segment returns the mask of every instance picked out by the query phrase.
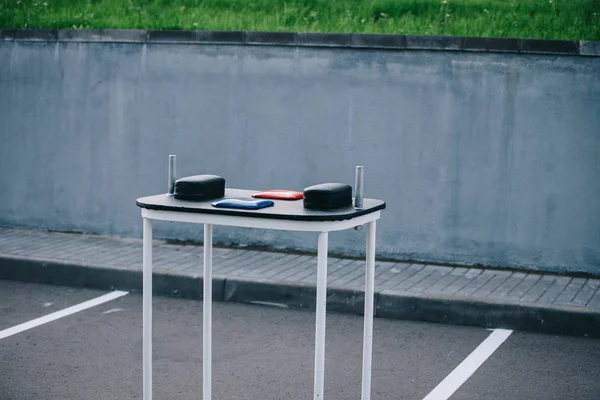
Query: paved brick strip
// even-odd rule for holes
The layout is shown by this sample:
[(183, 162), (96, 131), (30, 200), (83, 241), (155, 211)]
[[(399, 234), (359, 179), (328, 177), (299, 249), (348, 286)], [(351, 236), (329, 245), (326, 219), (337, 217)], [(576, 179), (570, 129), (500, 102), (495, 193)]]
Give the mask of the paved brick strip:
[[(579, 312), (590, 325), (600, 313), (600, 279), (593, 279), (514, 271), (377, 261), (375, 280), (379, 315), (445, 321), (455, 314), (463, 319), (472, 305), (477, 304), (477, 316), (484, 319), (483, 324), (491, 324), (482, 314), (504, 305), (501, 314), (542, 319), (538, 312)], [(74, 274), (75, 269), (88, 268), (89, 274), (113, 270), (132, 273), (125, 280), (130, 285), (140, 276), (142, 263), (142, 239), (128, 239), (104, 236), (61, 233), (18, 229), (0, 228), (0, 257), (4, 260), (0, 267), (0, 280), (23, 275), (13, 271), (11, 265), (24, 262), (62, 266), (49, 272), (50, 283), (60, 283), (61, 275)], [(311, 305), (311, 292), (316, 284), (316, 256), (232, 248), (214, 248), (214, 275), (223, 280), (215, 282), (217, 293), (231, 300), (253, 302), (253, 295), (265, 302), (280, 297), (303, 306)], [(199, 290), (189, 279), (202, 279), (202, 245), (174, 244), (158, 240), (154, 244), (154, 272), (164, 277), (156, 281), (171, 293), (187, 293), (201, 297)], [(340, 301), (339, 309), (344, 310), (343, 302), (350, 302), (353, 312), (361, 313), (365, 260), (344, 259), (329, 257), (328, 284), (333, 290), (330, 301)], [(445, 309), (443, 303), (463, 304), (463, 309)], [(78, 271), (78, 282), (88, 282), (85, 271)], [(103, 274), (99, 281), (107, 282), (112, 279)], [(230, 289), (224, 287), (227, 280)], [(298, 295), (289, 295), (295, 290)]]

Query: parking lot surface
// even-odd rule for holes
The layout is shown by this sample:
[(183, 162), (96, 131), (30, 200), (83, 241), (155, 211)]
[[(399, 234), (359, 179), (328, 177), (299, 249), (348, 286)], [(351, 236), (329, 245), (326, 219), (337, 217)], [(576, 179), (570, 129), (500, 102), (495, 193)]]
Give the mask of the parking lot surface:
[[(55, 399), (142, 399), (142, 299), (140, 293), (130, 293), (0, 339), (0, 400)], [(314, 342), (314, 313), (273, 307), (213, 303), (213, 399), (312, 399)], [(585, 338), (510, 332), (508, 336), (454, 392), (442, 394), (438, 399), (569, 399), (596, 400), (600, 398), (600, 340)], [(375, 319), (374, 332), (372, 399), (426, 399), (454, 371), (470, 363), (470, 356), (493, 333), (486, 329), (379, 319)], [(202, 303), (198, 301), (154, 297), (153, 367), (155, 399), (201, 399), (202, 375)], [(328, 313), (327, 320), (325, 399), (360, 399), (362, 336), (362, 317)], [(22, 324), (107, 294), (102, 291), (0, 281), (0, 334)]]

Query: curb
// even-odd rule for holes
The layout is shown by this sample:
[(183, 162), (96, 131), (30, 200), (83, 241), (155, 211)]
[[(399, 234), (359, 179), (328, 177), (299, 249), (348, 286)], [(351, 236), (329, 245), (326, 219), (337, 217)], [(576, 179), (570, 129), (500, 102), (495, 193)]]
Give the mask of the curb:
[[(303, 283), (277, 282), (261, 279), (237, 278), (226, 279), (224, 301), (241, 303), (258, 304), (277, 306), (283, 308), (303, 309), (315, 311), (316, 307), (316, 287), (312, 285)], [(337, 288), (329, 286), (327, 290), (327, 311), (332, 312), (360, 315), (364, 315), (364, 292), (342, 288)]]
[(377, 317), (392, 319), (407, 319), (421, 321), (460, 325), (476, 326), (486, 328), (498, 328), (527, 331), (550, 334), (558, 334), (578, 336), (600, 337), (600, 312), (591, 311), (579, 308), (561, 306), (545, 307), (508, 301), (502, 302), (439, 297), (435, 298), (427, 296), (415, 296), (411, 294), (383, 291), (379, 296), (376, 313)]
[(600, 57), (600, 42), (581, 40), (528, 39), (485, 37), (384, 34), (326, 33), (260, 31), (210, 31), (188, 30), (150, 30), (98, 29), (81, 30), (59, 29), (0, 29), (0, 41), (86, 42), (129, 43), (209, 44), (224, 45), (252, 45), (339, 48), (403, 50), (426, 50), (516, 53), (584, 56)]
[[(50, 260), (0, 255), (0, 280), (7, 280), (23, 282), (105, 290), (123, 290), (133, 292), (142, 292), (142, 271), (123, 268), (69, 263), (56, 260)], [(158, 272), (154, 271), (153, 276), (153, 295), (192, 299), (202, 299), (203, 280), (201, 276), (195, 275), (178, 275)], [(213, 275), (213, 300), (220, 301), (224, 300), (225, 278)]]
[[(379, 318), (408, 320), (481, 327), (510, 329), (552, 334), (596, 337), (600, 338), (600, 312), (577, 308), (560, 306), (544, 307), (507, 301), (503, 302), (446, 297), (434, 297), (394, 291), (375, 292), (375, 316)], [(0, 255), (0, 280), (4, 280), (106, 290), (125, 290), (133, 292), (142, 292), (142, 271), (122, 268), (68, 263), (55, 260), (37, 259)], [(309, 284), (271, 281), (263, 279), (251, 279), (238, 277), (230, 278), (214, 275), (213, 280), (213, 300), (220, 301), (273, 306), (292, 309), (315, 310), (316, 287)], [(187, 275), (153, 272), (153, 295), (197, 300), (202, 298), (202, 277), (194, 274)], [(358, 315), (364, 315), (364, 292), (331, 286), (327, 290), (327, 312)]]

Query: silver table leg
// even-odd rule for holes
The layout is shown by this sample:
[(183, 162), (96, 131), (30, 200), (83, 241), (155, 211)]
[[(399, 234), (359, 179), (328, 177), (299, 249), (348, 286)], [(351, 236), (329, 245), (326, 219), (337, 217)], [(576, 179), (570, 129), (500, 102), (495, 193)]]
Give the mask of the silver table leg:
[(152, 400), (152, 221), (147, 218), (143, 218), (143, 400)]
[(318, 254), (317, 277), (316, 312), (315, 359), (314, 382), (314, 400), (323, 400), (324, 384), (325, 343), (326, 312), (327, 290), (327, 265), (328, 243), (328, 232), (320, 232), (318, 236)]
[(203, 246), (204, 252), (203, 265), (204, 263), (203, 284), (203, 400), (211, 400), (212, 351), (212, 257), (213, 249), (212, 242), (213, 224), (204, 224), (204, 242)]
[(374, 297), (374, 284), (375, 254), (376, 222), (372, 221), (367, 224), (366, 263), (365, 296), (363, 350), (362, 383), (362, 400), (369, 400), (371, 392), (372, 345), (373, 333)]

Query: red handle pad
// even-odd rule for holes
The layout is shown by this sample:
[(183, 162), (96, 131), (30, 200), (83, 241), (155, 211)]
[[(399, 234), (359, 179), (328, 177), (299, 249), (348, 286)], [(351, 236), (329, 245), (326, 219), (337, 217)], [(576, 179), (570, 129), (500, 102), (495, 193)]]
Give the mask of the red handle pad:
[(252, 197), (257, 198), (271, 199), (286, 200), (298, 200), (303, 198), (303, 193), (301, 192), (289, 190), (268, 190), (252, 194)]

